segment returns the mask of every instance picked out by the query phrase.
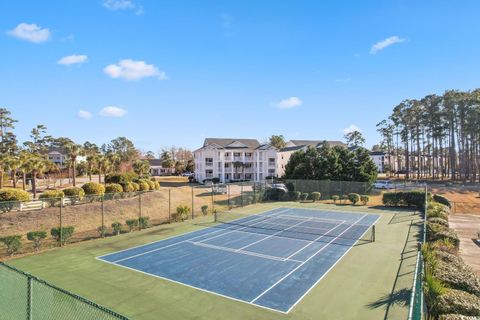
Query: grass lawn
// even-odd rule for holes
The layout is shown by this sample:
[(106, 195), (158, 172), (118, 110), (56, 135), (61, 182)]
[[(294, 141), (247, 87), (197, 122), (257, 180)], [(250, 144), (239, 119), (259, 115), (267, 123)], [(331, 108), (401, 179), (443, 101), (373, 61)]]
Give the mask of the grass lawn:
[(221, 297), (126, 269), (107, 264), (94, 258), (98, 256), (195, 230), (201, 227), (187, 223), (160, 226), (115, 237), (74, 244), (62, 249), (57, 249), (37, 255), (10, 260), (9, 264), (110, 308), (133, 319), (406, 319), (416, 259), (416, 245), (419, 234), (418, 215), (410, 211), (399, 211), (361, 207), (320, 204), (279, 203), (250, 206), (235, 210), (251, 213), (258, 213), (280, 206), (297, 206), (333, 210), (368, 212), (380, 214), (381, 218), (377, 225), (376, 242), (355, 246), (290, 313), (285, 315)]

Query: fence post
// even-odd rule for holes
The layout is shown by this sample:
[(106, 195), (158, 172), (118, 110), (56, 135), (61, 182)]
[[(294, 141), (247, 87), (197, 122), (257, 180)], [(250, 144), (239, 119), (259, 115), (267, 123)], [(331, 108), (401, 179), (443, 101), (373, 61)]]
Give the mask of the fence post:
[(256, 202), (256, 182), (253, 182), (253, 194), (254, 196), (253, 200), (253, 204), (256, 204), (257, 200)]
[(139, 221), (142, 217), (142, 205), (141, 198), (142, 194), (140, 191), (139, 196)]
[(228, 210), (231, 210), (230, 199), (230, 184), (227, 184), (227, 190), (228, 196), (227, 200)]
[(192, 221), (194, 218), (194, 188), (192, 185), (191, 190), (191, 196), (192, 212)]
[(63, 203), (63, 199), (60, 203), (60, 214), (59, 218), (60, 228), (60, 247), (64, 246), (63, 245), (63, 226), (62, 215)]
[(27, 320), (32, 320), (32, 291), (33, 293), (32, 286), (32, 279), (31, 277), (27, 277)]
[(105, 229), (104, 212), (104, 195), (101, 195), (101, 220), (102, 222), (101, 227), (102, 225), (101, 234), (102, 238), (105, 237)]
[(212, 212), (215, 212), (214, 197), (214, 187), (212, 183), (211, 199), (212, 201)]
[(168, 191), (169, 191), (168, 200), (168, 209), (169, 225), (171, 222), (171, 188), (169, 188)]
[(241, 181), (241, 207), (243, 207), (243, 183), (245, 182)]

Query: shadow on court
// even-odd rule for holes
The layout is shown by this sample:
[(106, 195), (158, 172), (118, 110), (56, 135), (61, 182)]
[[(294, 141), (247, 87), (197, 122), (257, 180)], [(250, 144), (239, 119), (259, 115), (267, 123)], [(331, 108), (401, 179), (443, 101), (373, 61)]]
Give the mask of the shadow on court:
[[(376, 309), (380, 308), (385, 309), (385, 313), (384, 320), (392, 319), (396, 319), (397, 317), (395, 310), (397, 308), (405, 308), (409, 303), (411, 296), (411, 288), (415, 271), (417, 254), (417, 244), (421, 241), (422, 235), (422, 224), (419, 213), (410, 214), (409, 220), (406, 216), (401, 216), (401, 218), (397, 218), (397, 223), (410, 221), (410, 224), (404, 247), (400, 257), (400, 262), (394, 283), (390, 293), (383, 295), (376, 300), (368, 304), (367, 307), (371, 309)], [(401, 215), (405, 215), (405, 213), (400, 213)], [(391, 219), (394, 220), (395, 216)]]

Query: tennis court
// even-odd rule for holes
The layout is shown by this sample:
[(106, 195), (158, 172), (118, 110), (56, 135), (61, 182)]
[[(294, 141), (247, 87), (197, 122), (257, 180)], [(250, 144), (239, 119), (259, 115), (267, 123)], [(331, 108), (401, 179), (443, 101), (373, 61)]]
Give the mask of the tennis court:
[(102, 261), (225, 297), (283, 313), (289, 313), (295, 306), (335, 265), (358, 241), (373, 241), (374, 226), (380, 215), (281, 207), (255, 215), (241, 216), (231, 213), (218, 214), (216, 221), (211, 227), (99, 257)]

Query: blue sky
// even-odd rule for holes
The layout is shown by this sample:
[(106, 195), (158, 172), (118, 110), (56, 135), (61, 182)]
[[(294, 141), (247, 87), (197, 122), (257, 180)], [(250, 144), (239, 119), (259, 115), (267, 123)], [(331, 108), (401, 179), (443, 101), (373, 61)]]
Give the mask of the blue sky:
[(162, 1), (132, 0), (0, 1), (0, 106), (9, 108), (19, 121), (16, 133), (25, 140), (30, 129), (38, 123), (45, 124), (53, 136), (69, 136), (82, 144), (86, 139), (100, 144), (118, 136), (128, 136), (142, 149), (157, 151), (163, 147), (173, 145), (195, 148), (201, 145), (205, 137), (236, 137), (265, 139), (272, 134), (282, 134), (289, 139), (342, 139), (344, 128), (359, 127), (367, 139), (367, 147), (379, 142), (374, 125), (389, 115), (393, 107), (405, 98), (417, 98), (451, 88), (468, 90), (479, 86), (480, 58), (480, 1)]

